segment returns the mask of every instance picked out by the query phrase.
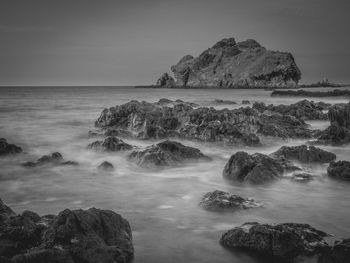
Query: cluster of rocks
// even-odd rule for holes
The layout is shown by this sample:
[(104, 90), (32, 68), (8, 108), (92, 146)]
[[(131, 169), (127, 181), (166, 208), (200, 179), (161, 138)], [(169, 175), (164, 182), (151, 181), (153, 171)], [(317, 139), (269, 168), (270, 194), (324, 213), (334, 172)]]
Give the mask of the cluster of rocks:
[(129, 135), (141, 139), (161, 139), (170, 137), (174, 137), (211, 142), (220, 141), (231, 144), (256, 145), (260, 144), (259, 136), (273, 136), (283, 138), (312, 138), (316, 132), (309, 129), (308, 125), (304, 121), (293, 116), (282, 114), (276, 112), (262, 113), (255, 109), (249, 107), (229, 110), (229, 109), (218, 110), (206, 107), (194, 108), (187, 104), (180, 103), (170, 107), (154, 103), (131, 101), (130, 102), (103, 110), (95, 125), (109, 132), (109, 135), (115, 129), (119, 134), (121, 130), (127, 131)]
[(78, 163), (73, 161), (66, 161), (64, 160), (62, 155), (58, 152), (55, 152), (49, 155), (45, 155), (41, 157), (36, 161), (35, 162), (29, 161), (22, 164), (25, 167), (35, 167), (47, 165), (57, 166), (60, 165), (78, 165)]
[(331, 162), (328, 168), (327, 169), (328, 176), (339, 179), (346, 180), (350, 180), (350, 162), (348, 161), (339, 161), (335, 162)]
[(9, 144), (5, 138), (0, 138), (0, 156), (4, 156), (8, 155), (17, 154), (22, 152), (22, 148), (14, 144)]
[(309, 91), (300, 89), (298, 90), (274, 90), (271, 94), (271, 96), (293, 96), (312, 97), (326, 97), (345, 96), (350, 96), (350, 90), (344, 89), (337, 89), (329, 91)]
[(99, 140), (92, 143), (87, 146), (87, 148), (92, 150), (104, 152), (115, 152), (128, 150), (132, 150), (133, 148), (134, 147), (126, 143), (122, 140), (115, 136), (108, 136), (103, 140)]
[(0, 200), (0, 262), (12, 263), (42, 263), (46, 262), (65, 263), (78, 263), (82, 262), (89, 263), (108, 263), (112, 262), (121, 263), (131, 262), (134, 251), (132, 241), (132, 234), (130, 226), (127, 220), (120, 215), (112, 211), (93, 208), (86, 210), (64, 210), (57, 215), (50, 215), (42, 216), (30, 211), (25, 211), (21, 214), (16, 214)]
[(176, 64), (170, 68), (173, 73), (176, 81), (165, 72), (157, 82), (157, 86), (170, 87), (194, 87), (198, 88), (203, 87), (229, 88), (242, 87), (296, 87), (301, 75), (292, 55), (292, 54), (284, 52), (268, 51), (256, 41), (251, 39), (237, 43), (234, 38), (228, 38), (218, 42), (212, 47), (204, 51), (197, 58), (190, 55), (185, 56)]

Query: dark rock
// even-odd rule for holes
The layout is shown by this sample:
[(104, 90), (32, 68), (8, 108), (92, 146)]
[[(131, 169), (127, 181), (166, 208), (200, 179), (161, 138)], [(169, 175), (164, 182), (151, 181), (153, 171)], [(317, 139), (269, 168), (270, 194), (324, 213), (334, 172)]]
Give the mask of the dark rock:
[(22, 152), (22, 148), (14, 144), (9, 144), (6, 139), (2, 138), (0, 138), (0, 156), (10, 155), (13, 154), (17, 154)]
[(271, 94), (271, 96), (293, 96), (312, 97), (325, 97), (344, 96), (350, 96), (350, 90), (346, 90), (346, 89), (343, 90), (337, 89), (329, 91), (308, 91), (304, 90), (300, 89), (302, 90), (274, 90)]
[(350, 162), (346, 161), (339, 161), (335, 162), (331, 162), (328, 167), (327, 170), (328, 176), (335, 178), (346, 180), (350, 180)]
[(109, 136), (102, 141), (96, 141), (90, 144), (89, 144), (87, 148), (90, 149), (97, 151), (108, 152), (114, 152), (121, 151), (130, 150), (134, 147), (126, 143), (122, 140), (114, 136)]
[(231, 100), (215, 99), (212, 103), (212, 104), (221, 105), (234, 105), (238, 103), (236, 102)]
[(252, 251), (267, 256), (272, 257), (273, 262), (279, 262), (281, 261), (292, 262), (299, 257), (309, 257), (320, 258), (329, 252), (330, 248), (325, 239), (328, 235), (326, 233), (316, 229), (307, 224), (288, 223), (273, 225), (254, 223), (244, 223), (241, 227), (237, 227), (225, 233), (221, 238), (221, 244), (226, 247), (231, 248)]
[(323, 257), (327, 260), (321, 261), (325, 263), (327, 263), (325, 262), (338, 263), (346, 263), (349, 261), (350, 255), (350, 238), (349, 238), (338, 241), (336, 241), (334, 246), (332, 248), (331, 252)]
[(336, 154), (321, 149), (314, 146), (301, 145), (299, 146), (283, 146), (278, 150), (270, 155), (272, 157), (276, 159), (282, 159), (295, 160), (304, 163), (328, 163), (335, 160), (336, 158)]
[(248, 100), (242, 100), (241, 104), (245, 105), (250, 104), (250, 101)]
[(210, 159), (203, 154), (200, 150), (195, 148), (186, 146), (178, 142), (168, 140), (148, 147), (144, 150), (135, 151), (130, 154), (129, 158), (137, 164), (142, 167), (146, 167), (165, 166), (174, 165), (182, 163), (186, 161), (201, 160)]
[(59, 165), (68, 166), (77, 166), (80, 164), (78, 162), (72, 161), (65, 161), (63, 162)]
[(114, 166), (110, 163), (106, 161), (105, 161), (99, 165), (98, 168), (100, 170), (108, 171), (112, 171), (114, 170)]
[(164, 73), (157, 81), (156, 85), (162, 87), (171, 88), (175, 86), (175, 82), (174, 78), (169, 75), (168, 73)]
[(234, 38), (230, 38), (221, 40), (212, 47), (201, 53), (200, 56), (195, 58), (189, 55), (185, 56), (175, 65), (170, 68), (176, 77), (176, 86), (199, 87), (218, 87), (222, 88), (241, 87), (255, 87), (296, 86), (299, 80), (301, 75), (292, 55), (289, 53), (270, 51), (267, 50), (254, 40), (248, 40), (237, 43)]
[(266, 155), (258, 153), (251, 155), (245, 152), (237, 152), (231, 156), (229, 160), (225, 166), (223, 172), (224, 177), (231, 180), (244, 181), (255, 183), (262, 183), (273, 180), (280, 179), (284, 171), (284, 167), (277, 161), (270, 157)]
[[(129, 262), (133, 256), (132, 234), (128, 221), (112, 211), (92, 208), (87, 210), (64, 210), (57, 216), (47, 216), (41, 217), (33, 212), (27, 211), (23, 212), (22, 215), (16, 215), (12, 212), (6, 221), (0, 225), (0, 262), (27, 263), (44, 263), (48, 262), (59, 263), (76, 263), (80, 262), (89, 263), (108, 263), (112, 262), (121, 263)], [(8, 212), (4, 212), (0, 210), (0, 217), (7, 216)], [(0, 201), (0, 208), (4, 206)]]
[(217, 190), (215, 190), (204, 195), (199, 204), (202, 207), (209, 210), (228, 210), (243, 209), (254, 208), (260, 206), (260, 205), (250, 198), (244, 198), (240, 196)]
[(300, 171), (296, 172), (294, 172), (291, 179), (294, 181), (301, 182), (307, 182), (313, 179), (314, 176), (308, 173)]
[(21, 164), (25, 167), (34, 167), (48, 165), (58, 166), (59, 165), (74, 165), (74, 166), (78, 165), (78, 163), (73, 161), (64, 161), (63, 157), (62, 156), (59, 152), (55, 152), (50, 155), (45, 155), (40, 158), (35, 162), (29, 162), (31, 161)]

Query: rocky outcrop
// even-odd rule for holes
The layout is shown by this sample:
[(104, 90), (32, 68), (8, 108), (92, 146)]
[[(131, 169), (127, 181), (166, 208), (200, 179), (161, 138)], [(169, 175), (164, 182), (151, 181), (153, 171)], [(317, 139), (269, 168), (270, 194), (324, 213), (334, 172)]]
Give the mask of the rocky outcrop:
[(283, 146), (278, 150), (270, 155), (272, 157), (276, 159), (284, 160), (285, 159), (290, 160), (294, 160), (303, 163), (328, 163), (335, 160), (336, 158), (336, 154), (321, 149), (314, 146), (301, 145), (299, 146)]
[(58, 152), (55, 152), (50, 155), (45, 155), (40, 158), (36, 161), (35, 162), (31, 162), (31, 161), (23, 163), (23, 166), (26, 167), (34, 167), (48, 165), (56, 166), (59, 165), (78, 165), (78, 163), (73, 161), (66, 161), (64, 160), (62, 155)]
[(102, 141), (103, 140), (92, 142), (94, 143), (89, 144), (87, 148), (92, 150), (104, 152), (115, 152), (129, 150), (133, 149), (133, 146), (130, 145), (126, 143), (122, 140), (114, 136), (108, 136)]
[(101, 163), (98, 167), (99, 170), (104, 171), (112, 171), (114, 170), (114, 166), (109, 162), (105, 161)]
[(278, 105), (276, 106), (272, 104), (266, 105), (262, 102), (256, 102), (253, 104), (253, 108), (258, 110), (259, 112), (263, 112), (267, 111), (279, 113), (284, 115), (288, 115), (293, 116), (299, 119), (306, 120), (324, 120), (328, 119), (327, 114), (322, 111), (329, 109), (330, 104), (321, 103), (321, 102), (317, 103), (310, 101), (306, 100), (302, 100), (294, 104), (288, 105)]
[(251, 198), (244, 198), (240, 196), (217, 190), (214, 191), (208, 193), (203, 196), (199, 204), (202, 207), (208, 210), (227, 210), (246, 209), (253, 208), (261, 206)]
[(329, 91), (311, 91), (299, 89), (300, 90), (274, 90), (271, 94), (271, 96), (293, 96), (312, 97), (326, 97), (345, 96), (350, 96), (350, 90), (345, 89), (343, 90), (337, 89)]
[(296, 86), (301, 76), (300, 71), (297, 66), (292, 55), (289, 53), (271, 51), (267, 50), (254, 40), (249, 39), (245, 41), (236, 43), (235, 38), (228, 38), (218, 42), (212, 47), (204, 51), (196, 58), (190, 55), (186, 55), (175, 65), (170, 67), (175, 77), (177, 86), (198, 87), (218, 87), (222, 88), (245, 87), (292, 87)]
[(157, 80), (156, 85), (162, 87), (167, 88), (171, 88), (175, 86), (175, 81), (173, 77), (172, 77), (167, 73), (163, 73), (163, 75)]
[(248, 100), (242, 100), (241, 104), (245, 105), (249, 105), (250, 103), (250, 101)]
[(226, 232), (221, 238), (221, 244), (226, 247), (230, 248), (246, 250), (271, 257), (273, 262), (285, 262), (295, 262), (302, 257), (310, 259), (313, 258), (317, 260), (311, 262), (324, 262), (320, 260), (331, 251), (331, 246), (327, 243), (325, 239), (328, 235), (326, 233), (316, 229), (307, 224), (288, 223), (273, 225), (254, 223), (244, 223), (241, 227), (237, 227)]
[(143, 150), (139, 150), (135, 151), (130, 154), (129, 159), (133, 161), (138, 165), (142, 167), (149, 167), (165, 166), (176, 165), (187, 161), (202, 160), (208, 160), (210, 159), (206, 156), (199, 150), (195, 148), (186, 146), (178, 142), (174, 141), (167, 141), (162, 142), (155, 145), (150, 146)]
[(103, 110), (95, 125), (100, 128), (112, 131), (114, 129), (128, 131), (131, 136), (141, 139), (162, 139), (171, 137), (175, 137), (210, 142), (215, 142), (220, 141), (229, 144), (258, 145), (260, 142), (259, 135), (268, 136), (274, 136), (284, 138), (311, 138), (314, 133), (303, 120), (300, 120), (292, 116), (275, 113), (261, 113), (257, 110), (249, 107), (229, 110), (229, 109), (218, 110), (211, 107), (204, 107), (194, 108), (187, 104), (180, 103), (171, 107), (153, 103), (130, 101), (130, 102)]
[(350, 162), (346, 161), (339, 161), (337, 162), (332, 162), (330, 163), (328, 168), (327, 169), (328, 176), (339, 179), (348, 180), (350, 180)]
[(328, 144), (332, 144), (337, 145), (350, 143), (350, 102), (343, 105), (334, 105), (329, 109), (328, 113), (328, 117), (330, 121), (330, 125), (327, 129), (322, 132), (317, 141), (317, 143)]
[(93, 208), (86, 210), (71, 210), (67, 209), (59, 213), (57, 216), (53, 215), (41, 217), (35, 213), (30, 211), (25, 211), (21, 215), (17, 215), (0, 201), (0, 218), (2, 221), (0, 225), (0, 262), (27, 263), (42, 263), (46, 262), (65, 263), (78, 263), (82, 262), (89, 263), (108, 263), (112, 262), (121, 263), (129, 262), (133, 256), (132, 233), (128, 221), (112, 211)]
[(8, 155), (17, 154), (22, 152), (22, 148), (14, 144), (9, 144), (5, 138), (0, 138), (0, 156), (4, 156)]
[(231, 156), (229, 160), (225, 166), (223, 171), (223, 175), (226, 179), (245, 182), (258, 183), (262, 183), (278, 179), (282, 177), (284, 171), (284, 167), (281, 163), (266, 155), (258, 153), (251, 155), (245, 152), (237, 152)]

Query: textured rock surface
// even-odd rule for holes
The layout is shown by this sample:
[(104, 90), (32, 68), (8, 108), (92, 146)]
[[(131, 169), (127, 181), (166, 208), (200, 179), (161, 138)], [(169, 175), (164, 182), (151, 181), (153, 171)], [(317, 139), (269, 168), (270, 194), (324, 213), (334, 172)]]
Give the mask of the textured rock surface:
[(199, 204), (202, 207), (208, 210), (228, 210), (245, 209), (252, 208), (260, 206), (261, 205), (256, 202), (250, 198), (244, 198), (240, 196), (221, 191), (217, 190), (215, 190), (204, 195)]
[(284, 138), (311, 138), (315, 132), (310, 130), (305, 122), (292, 116), (275, 113), (261, 113), (257, 110), (249, 107), (230, 110), (228, 109), (217, 110), (211, 107), (206, 107), (194, 108), (187, 104), (180, 103), (170, 107), (162, 105), (167, 101), (160, 103), (152, 103), (133, 101), (103, 110), (95, 125), (100, 128), (114, 130), (112, 129), (128, 131), (130, 135), (142, 139), (161, 139), (171, 137), (176, 137), (210, 142), (221, 141), (230, 144), (257, 145), (260, 143), (258, 135), (274, 136)]
[(270, 157), (266, 155), (258, 153), (251, 155), (245, 152), (237, 152), (231, 156), (229, 160), (225, 166), (223, 172), (223, 176), (228, 179), (232, 180), (249, 182), (256, 183), (262, 183), (281, 178), (284, 172), (284, 168), (282, 164)]
[(180, 60), (177, 64), (171, 67), (175, 77), (177, 86), (202, 87), (266, 87), (271, 86), (275, 87), (296, 86), (301, 76), (300, 71), (297, 66), (292, 55), (289, 53), (271, 51), (267, 50), (254, 40), (248, 40), (236, 43), (235, 38), (230, 38), (221, 40), (195, 58), (191, 55), (187, 55)]
[(21, 153), (22, 151), (21, 147), (18, 146), (14, 144), (9, 144), (6, 139), (2, 138), (0, 138), (0, 156), (3, 156), (13, 154)]
[(331, 162), (328, 168), (327, 169), (328, 176), (335, 178), (346, 180), (350, 180), (350, 162), (346, 161), (340, 161), (336, 162)]
[(7, 207), (0, 201), (0, 219), (6, 218), (0, 225), (0, 262), (27, 263), (42, 263), (46, 262), (63, 263), (112, 263), (110, 262), (123, 263), (128, 262), (132, 259), (133, 255), (132, 233), (128, 221), (112, 211), (93, 208), (86, 210), (64, 210), (57, 216), (45, 216), (41, 217), (33, 212), (25, 211), (21, 215), (17, 215)]
[(122, 140), (114, 136), (108, 136), (102, 141), (96, 141), (90, 144), (89, 144), (87, 148), (90, 149), (97, 151), (106, 152), (114, 152), (121, 151), (130, 150), (134, 147), (126, 143)]
[(106, 171), (112, 171), (114, 170), (114, 166), (110, 163), (106, 161), (105, 161), (101, 163), (98, 167), (99, 170)]
[(343, 96), (350, 96), (350, 90), (343, 90), (337, 89), (329, 91), (314, 91), (304, 90), (300, 89), (302, 90), (276, 90), (271, 93), (271, 96), (293, 96), (312, 97), (324, 97)]
[(321, 149), (313, 146), (301, 145), (299, 146), (283, 146), (278, 150), (270, 155), (272, 158), (294, 160), (304, 163), (328, 163), (335, 160), (336, 158), (336, 154)]
[(46, 165), (78, 165), (78, 163), (73, 161), (64, 161), (63, 157), (59, 152), (55, 152), (50, 155), (45, 155), (40, 158), (35, 162), (31, 162), (31, 161), (24, 163), (23, 166), (28, 167), (34, 167)]
[(327, 234), (314, 228), (307, 224), (288, 223), (273, 225), (254, 223), (248, 223), (230, 230), (221, 236), (221, 244), (226, 247), (251, 251), (268, 256), (273, 257), (273, 260), (287, 260), (287, 262), (294, 262), (294, 259), (301, 256), (321, 258), (330, 251), (330, 247), (325, 240)]
[(156, 85), (162, 87), (170, 88), (175, 86), (175, 81), (173, 77), (172, 77), (167, 73), (163, 73), (163, 75), (157, 80)]
[(129, 157), (132, 160), (137, 164), (142, 167), (148, 167), (165, 166), (174, 165), (188, 161), (198, 160), (203, 159), (210, 159), (201, 152), (201, 151), (195, 148), (186, 146), (178, 142), (172, 141), (167, 141), (162, 142), (155, 145), (150, 146), (145, 149), (132, 152)]

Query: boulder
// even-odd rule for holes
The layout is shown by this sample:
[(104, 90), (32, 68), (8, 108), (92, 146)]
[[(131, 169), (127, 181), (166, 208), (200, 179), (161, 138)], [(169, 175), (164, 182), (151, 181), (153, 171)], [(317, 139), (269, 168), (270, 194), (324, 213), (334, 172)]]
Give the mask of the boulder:
[(350, 162), (348, 161), (338, 161), (336, 162), (331, 162), (328, 167), (327, 170), (327, 172), (328, 176), (339, 179), (346, 180), (350, 180)]
[(336, 158), (336, 154), (321, 149), (314, 146), (301, 145), (299, 146), (283, 146), (278, 150), (270, 155), (272, 157), (276, 159), (280, 159), (283, 160), (285, 159), (290, 160), (294, 160), (298, 161), (302, 163), (328, 163), (335, 160)]
[(142, 167), (148, 167), (165, 166), (176, 165), (187, 161), (202, 160), (208, 160), (209, 158), (203, 154), (200, 150), (195, 148), (186, 146), (178, 142), (166, 140), (162, 142), (155, 145), (150, 146), (143, 150), (137, 150), (133, 152), (129, 155), (129, 159), (133, 161), (138, 165)]
[(163, 75), (157, 80), (156, 85), (162, 87), (171, 88), (175, 86), (175, 81), (173, 77), (172, 77), (167, 73), (163, 73)]
[(242, 100), (241, 104), (246, 105), (250, 104), (250, 101), (248, 100)]
[[(12, 212), (8, 220), (0, 225), (0, 258), (1, 262), (27, 263), (44, 263), (48, 262), (59, 263), (76, 263), (80, 262), (93, 263), (108, 263), (112, 262), (123, 263), (131, 261), (133, 254), (132, 234), (128, 221), (112, 211), (91, 208), (87, 210), (71, 210), (67, 209), (59, 213), (58, 216), (45, 216), (41, 217), (33, 212), (25, 211), (21, 215), (17, 215)], [(1, 209), (0, 211), (0, 217), (7, 216)]]
[(316, 258), (315, 262), (330, 251), (330, 247), (325, 239), (328, 235), (324, 232), (316, 229), (307, 224), (287, 223), (274, 225), (254, 223), (246, 223), (241, 226), (234, 228), (223, 234), (220, 241), (222, 245), (229, 248), (246, 250), (266, 256), (271, 257), (273, 262), (295, 262), (298, 257)]
[(56, 166), (61, 165), (78, 165), (78, 163), (73, 161), (64, 161), (63, 157), (59, 152), (55, 152), (49, 155), (45, 155), (40, 158), (36, 161), (35, 162), (31, 162), (31, 161), (23, 163), (23, 166), (26, 167), (34, 167), (48, 165)]
[(208, 210), (230, 210), (243, 209), (254, 208), (260, 206), (260, 205), (250, 198), (244, 198), (240, 196), (217, 190), (208, 193), (203, 196), (199, 204), (202, 207)]
[(258, 183), (262, 183), (278, 179), (282, 177), (284, 171), (284, 167), (279, 162), (268, 156), (263, 154), (257, 153), (250, 155), (248, 153), (240, 151), (236, 153), (231, 156), (229, 160), (226, 164), (223, 171), (223, 175), (226, 179), (240, 181), (245, 182)]
[(126, 143), (122, 140), (114, 136), (108, 136), (102, 141), (103, 140), (92, 142), (94, 143), (89, 144), (87, 148), (92, 150), (104, 152), (115, 152), (129, 150), (133, 149), (133, 146), (130, 145)]
[(235, 38), (228, 38), (218, 42), (212, 47), (204, 51), (196, 58), (190, 55), (186, 55), (175, 65), (170, 67), (175, 77), (177, 86), (198, 87), (217, 87), (221, 88), (244, 87), (292, 87), (296, 86), (301, 76), (300, 71), (297, 66), (292, 55), (290, 53), (271, 51), (267, 50), (254, 40), (249, 39), (245, 41), (236, 43)]
[(6, 139), (2, 138), (0, 138), (0, 156), (10, 155), (15, 154), (21, 153), (22, 152), (22, 148), (14, 144), (9, 144)]
[(98, 167), (99, 170), (108, 171), (112, 171), (114, 170), (114, 166), (110, 163), (106, 161), (105, 161), (101, 163)]

